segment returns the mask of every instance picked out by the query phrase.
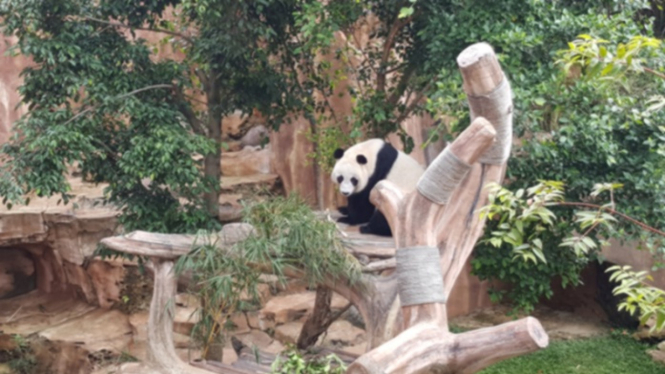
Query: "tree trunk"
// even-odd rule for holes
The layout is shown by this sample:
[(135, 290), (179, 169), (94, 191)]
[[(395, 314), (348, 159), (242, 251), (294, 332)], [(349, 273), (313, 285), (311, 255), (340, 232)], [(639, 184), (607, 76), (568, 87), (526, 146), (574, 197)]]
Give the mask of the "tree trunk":
[(303, 350), (315, 344), (321, 334), (323, 334), (334, 320), (331, 306), (333, 291), (324, 286), (318, 286), (316, 292), (315, 304), (311, 316), (307, 319), (302, 328), (297, 341), (297, 348)]
[(204, 162), (204, 175), (212, 184), (211, 190), (204, 194), (204, 201), (208, 212), (210, 216), (215, 217), (219, 216), (219, 200), (221, 177), (221, 157), (222, 137), (221, 124), (223, 111), (220, 88), (216, 77), (220, 75), (212, 68), (206, 87), (208, 111), (208, 117), (206, 126), (209, 138), (215, 141), (215, 149), (213, 153), (205, 155)]

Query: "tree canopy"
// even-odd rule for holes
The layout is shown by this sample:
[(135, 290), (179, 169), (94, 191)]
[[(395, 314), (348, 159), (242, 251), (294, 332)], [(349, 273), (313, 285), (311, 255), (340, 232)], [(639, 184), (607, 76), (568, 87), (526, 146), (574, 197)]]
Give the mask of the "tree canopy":
[[(127, 229), (140, 228), (158, 231), (190, 231), (215, 224), (220, 174), (221, 124), (222, 116), (237, 110), (248, 112), (257, 109), (269, 117), (279, 118), (294, 102), (289, 87), (292, 76), (271, 59), (290, 39), (295, 29), (293, 14), (297, 1), (145, 1), (107, 0), (96, 2), (69, 0), (25, 1), (2, 1), (0, 10), (3, 32), (19, 38), (12, 50), (31, 57), (35, 64), (22, 72), (24, 83), (19, 92), (30, 111), (15, 126), (16, 136), (4, 149), (3, 155), (9, 159), (3, 169), (2, 195), (11, 201), (30, 191), (41, 197), (60, 193), (67, 201), (69, 188), (66, 177), (68, 166), (76, 164), (86, 180), (109, 183), (106, 199), (123, 207), (122, 222)], [(172, 47), (172, 53), (158, 53), (164, 47)]]

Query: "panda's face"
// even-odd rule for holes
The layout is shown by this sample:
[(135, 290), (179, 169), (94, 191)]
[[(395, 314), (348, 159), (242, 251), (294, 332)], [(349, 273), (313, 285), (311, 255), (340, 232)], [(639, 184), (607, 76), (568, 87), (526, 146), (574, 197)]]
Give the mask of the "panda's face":
[(341, 193), (345, 196), (350, 196), (361, 191), (366, 187), (371, 171), (368, 164), (368, 158), (363, 154), (353, 152), (351, 148), (345, 152), (339, 148), (334, 155), (337, 161), (331, 175), (332, 181), (338, 185)]

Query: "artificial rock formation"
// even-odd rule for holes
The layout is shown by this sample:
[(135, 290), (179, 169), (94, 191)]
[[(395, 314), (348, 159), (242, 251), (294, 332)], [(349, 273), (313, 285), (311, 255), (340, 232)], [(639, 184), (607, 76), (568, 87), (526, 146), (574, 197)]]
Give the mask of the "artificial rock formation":
[[(31, 205), (10, 210), (0, 209), (0, 268), (12, 267), (0, 277), (0, 291), (11, 289), (15, 290), (3, 293), (5, 297), (14, 296), (35, 289), (45, 293), (56, 292), (74, 292), (90, 304), (108, 307), (118, 299), (119, 289), (117, 283), (122, 280), (122, 269), (117, 266), (84, 260), (94, 252), (100, 239), (115, 233), (117, 210), (87, 203), (85, 197), (77, 201), (79, 207), (57, 205), (49, 200), (34, 201)], [(20, 287), (29, 287), (17, 293)], [(74, 183), (76, 190), (78, 184)]]

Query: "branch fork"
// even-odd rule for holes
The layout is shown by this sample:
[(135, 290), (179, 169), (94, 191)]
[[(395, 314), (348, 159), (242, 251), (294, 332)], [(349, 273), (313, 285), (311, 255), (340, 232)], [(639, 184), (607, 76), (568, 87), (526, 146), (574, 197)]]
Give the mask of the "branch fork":
[[(548, 346), (548, 336), (538, 321), (531, 317), (501, 325), (460, 334), (449, 333), (445, 301), (478, 239), (483, 232), (484, 220), (480, 219), (478, 211), (487, 201), (488, 192), (484, 185), (492, 182), (500, 183), (503, 178), (512, 138), (512, 103), (509, 86), (491, 46), (480, 42), (465, 49), (458, 57), (458, 64), (464, 79), (464, 88), (468, 96), (473, 122), (428, 168), (419, 182), (416, 190), (406, 194), (389, 181), (381, 181), (370, 194), (371, 201), (385, 216), (392, 230), (398, 252), (397, 269), (401, 299), (410, 299), (401, 306), (403, 331), (392, 339), (364, 354), (349, 367), (347, 373), (354, 374), (431, 373), (435, 372), (458, 373), (473, 373), (501, 360), (535, 351)], [(426, 251), (422, 248), (432, 248), (428, 255), (414, 257), (421, 269), (429, 268), (429, 262), (438, 260), (443, 284), (428, 282), (424, 294), (431, 293), (429, 301), (411, 302), (412, 296), (401, 292), (411, 292), (414, 282), (403, 277), (420, 277), (413, 272), (400, 273), (400, 267), (413, 267), (413, 263), (401, 264), (407, 256), (400, 256), (401, 251)]]

